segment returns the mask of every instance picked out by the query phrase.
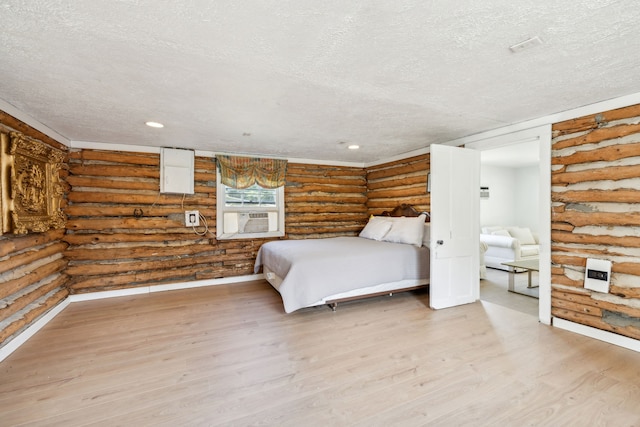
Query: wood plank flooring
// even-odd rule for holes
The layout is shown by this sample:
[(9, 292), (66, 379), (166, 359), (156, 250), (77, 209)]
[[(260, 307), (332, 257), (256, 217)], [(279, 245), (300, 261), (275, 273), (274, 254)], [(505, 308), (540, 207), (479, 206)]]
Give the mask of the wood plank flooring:
[(246, 425), (309, 426), (405, 426), (424, 425), (447, 426), (640, 426), (640, 354), (538, 323), (537, 318), (487, 301), (438, 311), (428, 309), (428, 293), (414, 292), (344, 304), (335, 313), (326, 307), (307, 309), (285, 315), (279, 295), (264, 281), (74, 303), (0, 364), (0, 426), (165, 426)]
[[(486, 301), (522, 312), (530, 314), (538, 318), (539, 316), (539, 299), (524, 295), (508, 291), (509, 272), (491, 268), (487, 268), (486, 279), (480, 280), (480, 296), (481, 300)], [(519, 273), (515, 275), (515, 289), (521, 292), (527, 292), (528, 277), (527, 273)], [(538, 284), (538, 272), (532, 272), (532, 284)], [(537, 294), (537, 288), (533, 288), (536, 290), (530, 290), (530, 294)]]

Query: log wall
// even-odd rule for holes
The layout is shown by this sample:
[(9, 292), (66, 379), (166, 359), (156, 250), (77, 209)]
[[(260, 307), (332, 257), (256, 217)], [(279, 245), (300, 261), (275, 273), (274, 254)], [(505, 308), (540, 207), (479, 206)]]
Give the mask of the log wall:
[[(552, 314), (557, 317), (640, 340), (640, 104), (563, 122), (553, 125), (552, 156), (552, 231), (551, 240), (552, 262)], [(595, 292), (583, 288), (586, 262), (587, 257), (612, 260), (611, 288), (609, 295)]]
[[(5, 234), (0, 236), (0, 347), (6, 344), (19, 333), (66, 298), (69, 292), (66, 287), (67, 277), (64, 272), (67, 264), (63, 254), (68, 245), (63, 241), (64, 229), (38, 233), (24, 235)], [(51, 139), (4, 112), (0, 112), (0, 132), (19, 131), (28, 136), (46, 143), (56, 148), (66, 151), (65, 146)], [(64, 185), (67, 172), (63, 168), (60, 172), (60, 180)]]
[(369, 215), (378, 215), (384, 211), (391, 210), (398, 205), (403, 203), (413, 205), (417, 210), (430, 212), (430, 196), (427, 190), (427, 178), (430, 168), (430, 154), (422, 155), (370, 167), (366, 169), (367, 192), (367, 207)]
[(285, 205), (286, 219), (285, 228), (288, 239), (315, 238), (357, 235), (365, 225), (368, 217), (366, 208), (367, 194), (366, 173), (362, 168), (301, 164), (288, 164), (285, 192)]
[[(216, 240), (216, 177), (214, 160), (197, 156), (195, 163), (195, 195), (163, 195), (159, 193), (159, 155), (91, 150), (71, 151), (69, 158), (69, 205), (66, 210), (69, 220), (64, 241), (70, 245), (65, 254), (69, 261), (67, 273), (70, 277), (69, 286), (73, 293), (91, 292), (253, 274), (253, 266), (258, 249), (266, 239)], [(285, 190), (286, 238), (330, 237), (340, 235), (356, 235), (366, 222), (366, 186), (364, 170), (357, 168), (289, 164)], [(184, 210), (199, 210), (206, 218), (211, 233), (201, 237), (184, 225)]]

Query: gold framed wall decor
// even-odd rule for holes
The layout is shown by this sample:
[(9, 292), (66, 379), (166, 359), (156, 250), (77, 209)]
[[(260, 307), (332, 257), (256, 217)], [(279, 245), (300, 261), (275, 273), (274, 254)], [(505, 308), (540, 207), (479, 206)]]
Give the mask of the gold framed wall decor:
[(19, 132), (9, 132), (0, 134), (0, 167), (2, 190), (2, 233), (25, 234), (29, 232), (43, 232), (52, 228), (57, 229), (65, 227), (66, 218), (60, 207), (64, 191), (59, 179), (59, 172), (62, 167), (65, 156), (64, 152), (40, 141), (28, 137)]

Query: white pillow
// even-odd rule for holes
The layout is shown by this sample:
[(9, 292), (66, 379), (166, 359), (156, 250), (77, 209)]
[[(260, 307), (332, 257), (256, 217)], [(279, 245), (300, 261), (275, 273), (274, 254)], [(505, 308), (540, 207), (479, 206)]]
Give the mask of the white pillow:
[(536, 244), (535, 239), (529, 228), (525, 227), (511, 227), (510, 230), (510, 234), (519, 241), (521, 245), (532, 245)]
[(418, 247), (422, 246), (422, 242), (424, 231), (425, 215), (421, 215), (417, 217), (397, 217), (391, 218), (392, 222), (392, 227), (384, 237), (382, 240), (388, 242), (410, 244), (414, 245)]
[(371, 217), (364, 229), (360, 232), (359, 236), (367, 239), (376, 240), (380, 241), (387, 233), (391, 228), (392, 224), (387, 218), (379, 217)]
[(424, 226), (423, 236), (422, 241), (422, 245), (426, 247), (430, 247), (430, 223), (425, 223)]
[(505, 228), (502, 226), (485, 226), (487, 227), (482, 227), (482, 234), (494, 234), (494, 232), (499, 230), (503, 230)]
[(512, 237), (508, 230), (497, 230), (493, 232), (492, 231), (491, 235), (495, 235), (507, 237)]

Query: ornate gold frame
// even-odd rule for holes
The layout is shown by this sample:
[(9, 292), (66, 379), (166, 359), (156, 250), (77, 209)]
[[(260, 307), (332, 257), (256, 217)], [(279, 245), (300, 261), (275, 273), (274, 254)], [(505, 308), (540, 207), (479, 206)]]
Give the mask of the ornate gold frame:
[(60, 207), (64, 191), (59, 179), (59, 172), (62, 167), (65, 157), (64, 152), (37, 140), (28, 137), (18, 132), (0, 133), (0, 167), (2, 190), (2, 233), (25, 234), (29, 232), (43, 232), (53, 228), (57, 229), (65, 227), (66, 218)]

